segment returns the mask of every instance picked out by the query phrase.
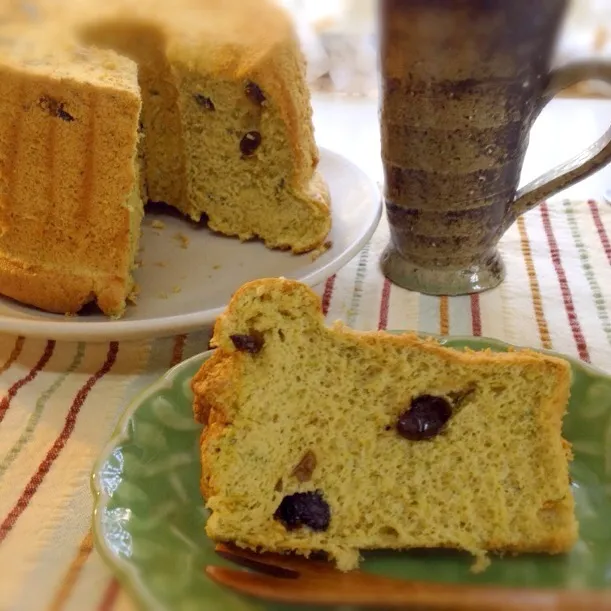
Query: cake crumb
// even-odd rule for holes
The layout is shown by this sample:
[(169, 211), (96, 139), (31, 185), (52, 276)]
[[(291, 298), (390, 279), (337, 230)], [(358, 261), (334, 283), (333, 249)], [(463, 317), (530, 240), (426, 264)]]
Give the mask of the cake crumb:
[(172, 290), (173, 293), (176, 294), (181, 293), (182, 290), (180, 286), (174, 286)]
[(174, 235), (174, 237), (180, 244), (181, 248), (186, 249), (188, 248), (189, 244), (190, 241), (188, 237), (182, 233), (179, 232)]
[(470, 568), (470, 572), (474, 574), (478, 574), (483, 572), (490, 566), (491, 562), (489, 557), (485, 551), (478, 551), (474, 553), (474, 562)]
[(315, 261), (326, 252), (331, 248), (332, 248), (333, 244), (331, 240), (329, 240), (316, 249), (311, 253), (311, 261)]
[(219, 264), (215, 265), (214, 265), (212, 269), (214, 270), (218, 270), (221, 269), (221, 265)]
[(161, 230), (165, 229), (165, 223), (164, 225), (163, 221), (157, 220), (153, 220), (151, 224), (151, 226), (155, 229), (159, 229)]
[(152, 264), (154, 265), (154, 266), (162, 268), (166, 267), (166, 263), (161, 261), (159, 261)]
[(65, 312), (64, 315), (67, 318), (72, 318), (77, 317), (77, 314), (73, 312)]
[(132, 304), (136, 305), (137, 304), (138, 296), (140, 293), (140, 287), (138, 284), (134, 284), (132, 291), (131, 291), (127, 297), (127, 301)]
[(158, 298), (163, 299), (168, 299), (169, 295), (167, 294), (169, 293), (163, 292), (158, 295)]

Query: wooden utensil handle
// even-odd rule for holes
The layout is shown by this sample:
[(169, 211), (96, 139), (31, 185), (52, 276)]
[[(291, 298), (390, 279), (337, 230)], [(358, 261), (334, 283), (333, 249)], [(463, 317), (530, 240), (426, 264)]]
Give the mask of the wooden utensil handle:
[(604, 591), (552, 590), (497, 587), (485, 585), (454, 584), (433, 582), (400, 581), (363, 573), (357, 583), (349, 579), (334, 586), (332, 577), (324, 588), (318, 583), (321, 592), (337, 587), (337, 601), (346, 604), (373, 605), (377, 606), (407, 609), (421, 607), (428, 609), (444, 609), (457, 611), (611, 611), (611, 591)]
[(353, 605), (361, 607), (411, 610), (450, 611), (611, 611), (611, 591), (541, 590), (428, 582), (403, 581), (362, 573), (312, 572), (294, 579), (285, 579), (259, 573), (252, 573), (216, 566), (208, 566), (206, 572), (213, 580), (240, 593), (275, 602), (326, 605)]

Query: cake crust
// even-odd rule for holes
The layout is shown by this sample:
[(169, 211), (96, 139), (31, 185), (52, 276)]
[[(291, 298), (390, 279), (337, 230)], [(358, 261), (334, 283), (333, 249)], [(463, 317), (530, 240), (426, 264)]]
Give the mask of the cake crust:
[(109, 314), (120, 315), (125, 305), (125, 299), (131, 288), (131, 281), (126, 277), (93, 278), (88, 274), (79, 275), (56, 268), (17, 265), (5, 257), (0, 256), (0, 285), (4, 294), (19, 302), (33, 305), (48, 312), (60, 314), (71, 314), (78, 311), (85, 305), (96, 299), (101, 310)]
[(13, 299), (51, 312), (73, 313), (93, 299), (107, 315), (121, 315), (132, 284), (130, 267), (143, 207), (135, 185), (138, 176), (135, 161), (138, 141), (137, 128), (141, 106), (135, 64), (109, 51), (88, 49), (69, 42), (56, 46), (57, 37), (48, 32), (49, 38), (34, 36), (33, 31), (14, 29), (11, 34), (16, 40), (0, 46), (0, 77), (3, 83), (3, 95), (0, 104), (0, 292)]

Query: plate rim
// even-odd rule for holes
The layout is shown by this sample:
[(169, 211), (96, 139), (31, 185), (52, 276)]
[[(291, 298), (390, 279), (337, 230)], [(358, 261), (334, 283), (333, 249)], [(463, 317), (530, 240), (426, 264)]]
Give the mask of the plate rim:
[[(27, 338), (50, 339), (98, 343), (116, 340), (156, 339), (194, 331), (210, 325), (226, 308), (226, 304), (214, 309), (202, 310), (190, 313), (132, 321), (124, 319), (89, 322), (59, 322), (52, 319), (28, 318), (17, 318), (0, 314), (0, 333), (17, 333)], [(357, 239), (335, 259), (311, 271), (298, 281), (310, 286), (316, 286), (341, 269), (354, 258), (372, 237), (380, 222), (383, 210), (381, 191), (374, 179), (361, 167), (340, 153), (319, 145), (320, 159), (327, 158), (342, 162), (360, 174), (376, 207), (372, 212), (372, 222), (366, 228), (362, 228)], [(0, 299), (9, 299), (1, 295)]]
[[(151, 598), (145, 583), (140, 579), (133, 564), (123, 558), (117, 556), (109, 549), (102, 534), (101, 515), (110, 498), (101, 488), (99, 484), (101, 467), (107, 462), (113, 450), (129, 439), (128, 432), (129, 423), (144, 401), (159, 390), (171, 386), (179, 373), (196, 362), (204, 362), (211, 357), (215, 350), (211, 349), (194, 355), (172, 367), (149, 386), (138, 393), (127, 405), (93, 466), (90, 476), (90, 487), (93, 498), (92, 523), (92, 531), (94, 546), (107, 567), (128, 593), (135, 604), (143, 609), (165, 608), (156, 600)], [(550, 349), (529, 347), (513, 344), (492, 337), (467, 335), (445, 335), (415, 332), (423, 338), (434, 338), (443, 345), (450, 341), (466, 342), (475, 340), (504, 349), (512, 348), (532, 350), (539, 353), (562, 358), (569, 362), (572, 368), (578, 369), (590, 376), (605, 377), (611, 382), (611, 374), (574, 356), (566, 355)], [(386, 330), (385, 332), (395, 335), (413, 332), (409, 330)], [(566, 589), (550, 588), (553, 591), (562, 593)], [(599, 590), (588, 588), (583, 592), (595, 592)]]
[(93, 498), (92, 519), (92, 531), (94, 546), (107, 567), (126, 590), (137, 605), (143, 609), (152, 609), (158, 607), (158, 602), (150, 599), (146, 588), (135, 571), (133, 564), (113, 554), (102, 535), (101, 514), (111, 497), (103, 491), (99, 482), (101, 469), (116, 448), (129, 439), (128, 432), (129, 423), (144, 401), (164, 388), (170, 387), (178, 374), (195, 362), (204, 362), (212, 356), (214, 349), (195, 354), (172, 367), (146, 388), (137, 393), (128, 403), (116, 424), (109, 439), (98, 456), (90, 473), (89, 482), (91, 493)]

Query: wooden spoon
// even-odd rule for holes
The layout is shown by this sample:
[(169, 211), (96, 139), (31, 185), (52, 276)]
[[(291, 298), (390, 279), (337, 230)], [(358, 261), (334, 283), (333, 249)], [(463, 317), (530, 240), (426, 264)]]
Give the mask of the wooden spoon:
[(483, 585), (457, 584), (397, 580), (358, 571), (343, 573), (338, 571), (328, 562), (309, 560), (291, 555), (261, 554), (220, 543), (215, 549), (219, 555), (237, 564), (258, 572), (251, 572), (216, 566), (206, 566), (206, 573), (213, 580), (240, 593), (270, 601), (299, 604), (338, 605), (350, 605), (391, 608), (466, 611), (611, 611), (611, 590), (598, 591), (512, 588)]

